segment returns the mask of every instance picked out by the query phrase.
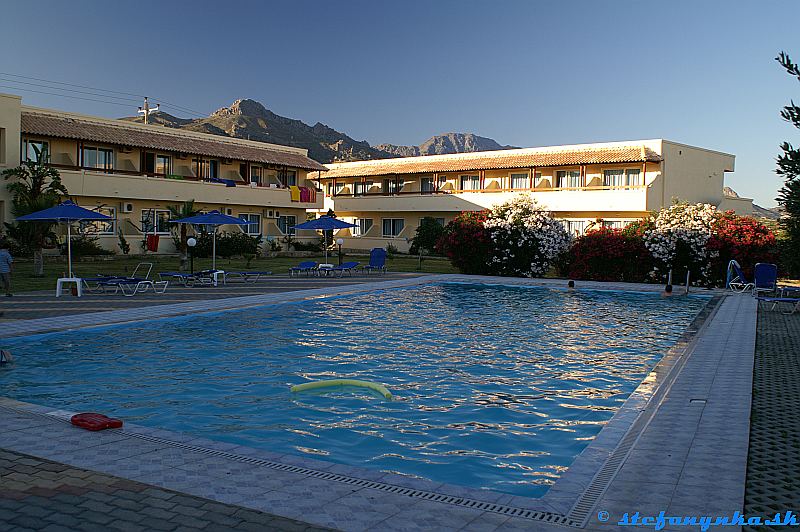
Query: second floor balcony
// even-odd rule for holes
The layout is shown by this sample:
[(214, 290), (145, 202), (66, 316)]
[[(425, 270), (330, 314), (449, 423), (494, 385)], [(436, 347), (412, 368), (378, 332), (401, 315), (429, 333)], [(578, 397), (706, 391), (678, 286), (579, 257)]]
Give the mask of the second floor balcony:
[(70, 195), (110, 198), (170, 201), (183, 201), (192, 199), (198, 202), (262, 206), (296, 207), (310, 209), (322, 209), (323, 201), (322, 194), (308, 188), (304, 192), (298, 187), (261, 186), (224, 179), (203, 179), (192, 176), (161, 176), (132, 171), (90, 169), (54, 164), (61, 174), (62, 180)]
[(647, 198), (649, 185), (638, 185), (634, 186), (592, 186), (586, 187), (558, 188), (504, 189), (467, 190), (407, 191), (399, 190), (390, 194), (379, 191), (374, 191), (358, 194), (341, 193), (332, 195), (334, 209), (338, 211), (363, 212), (379, 211), (392, 212), (418, 211), (437, 212), (459, 212), (469, 210), (482, 210), (508, 201), (521, 193), (528, 193), (545, 208), (552, 211), (566, 212), (575, 211), (632, 211), (641, 212), (647, 210)]

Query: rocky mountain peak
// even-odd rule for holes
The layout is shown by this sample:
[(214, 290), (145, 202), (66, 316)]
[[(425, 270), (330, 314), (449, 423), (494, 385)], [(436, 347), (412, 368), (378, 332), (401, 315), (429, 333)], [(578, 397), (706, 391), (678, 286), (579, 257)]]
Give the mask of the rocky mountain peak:
[(267, 116), (270, 112), (260, 103), (251, 99), (236, 99), (230, 106), (221, 108), (211, 114), (212, 117), (240, 116), (261, 117)]

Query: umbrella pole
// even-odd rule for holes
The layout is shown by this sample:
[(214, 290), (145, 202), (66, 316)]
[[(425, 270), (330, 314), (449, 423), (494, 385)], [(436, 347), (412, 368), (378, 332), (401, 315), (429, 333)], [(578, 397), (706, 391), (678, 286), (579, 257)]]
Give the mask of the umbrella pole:
[(213, 227), (212, 246), (212, 270), (216, 270), (216, 226)]
[(67, 243), (68, 265), (68, 277), (71, 278), (73, 277), (72, 273), (71, 260), (71, 225), (69, 221), (67, 223)]

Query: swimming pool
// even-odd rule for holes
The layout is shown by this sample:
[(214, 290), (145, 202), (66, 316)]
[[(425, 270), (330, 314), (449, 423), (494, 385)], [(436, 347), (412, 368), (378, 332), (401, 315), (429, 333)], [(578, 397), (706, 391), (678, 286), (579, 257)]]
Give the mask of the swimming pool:
[[(5, 340), (4, 345), (18, 357), (14, 367), (0, 370), (0, 395), (68, 410), (101, 411), (144, 425), (179, 430), (213, 439), (446, 482), (534, 497), (542, 495), (599, 431), (708, 301), (701, 297), (661, 299), (658, 294), (594, 291), (564, 291), (544, 288), (444, 283), (199, 315)], [(318, 394), (291, 394), (289, 387), (309, 380), (348, 377), (384, 383), (396, 397), (390, 403), (367, 391), (349, 390)]]

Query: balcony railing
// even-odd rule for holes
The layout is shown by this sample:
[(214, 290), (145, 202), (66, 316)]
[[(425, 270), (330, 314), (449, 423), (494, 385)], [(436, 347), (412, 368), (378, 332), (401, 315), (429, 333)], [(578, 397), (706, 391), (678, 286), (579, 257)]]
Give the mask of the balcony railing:
[(406, 196), (412, 195), (417, 196), (442, 195), (472, 193), (498, 193), (521, 192), (548, 192), (571, 191), (582, 191), (635, 190), (639, 189), (644, 190), (649, 187), (646, 185), (622, 185), (620, 186), (595, 186), (573, 187), (521, 188), (502, 188), (480, 189), (460, 189), (429, 191), (405, 191), (385, 192), (381, 191), (362, 193), (336, 193), (332, 196), (328, 194), (325, 196), (336, 198), (379, 197)]
[[(264, 184), (235, 179), (217, 178), (207, 178), (171, 173), (146, 172), (133, 170), (126, 170), (115, 168), (111, 169), (90, 167), (52, 163), (47, 165), (57, 169), (73, 171), (87, 171), (95, 173), (100, 173), (142, 177), (169, 179), (179, 181), (187, 181), (217, 183), (228, 181), (232, 182), (237, 186), (252, 187), (254, 183), (257, 188), (272, 189), (289, 189), (290, 187), (286, 185), (274, 184)], [(306, 184), (297, 186), (305, 186), (310, 188), (311, 181), (307, 181)], [(318, 194), (322, 192), (318, 189), (316, 189)]]

